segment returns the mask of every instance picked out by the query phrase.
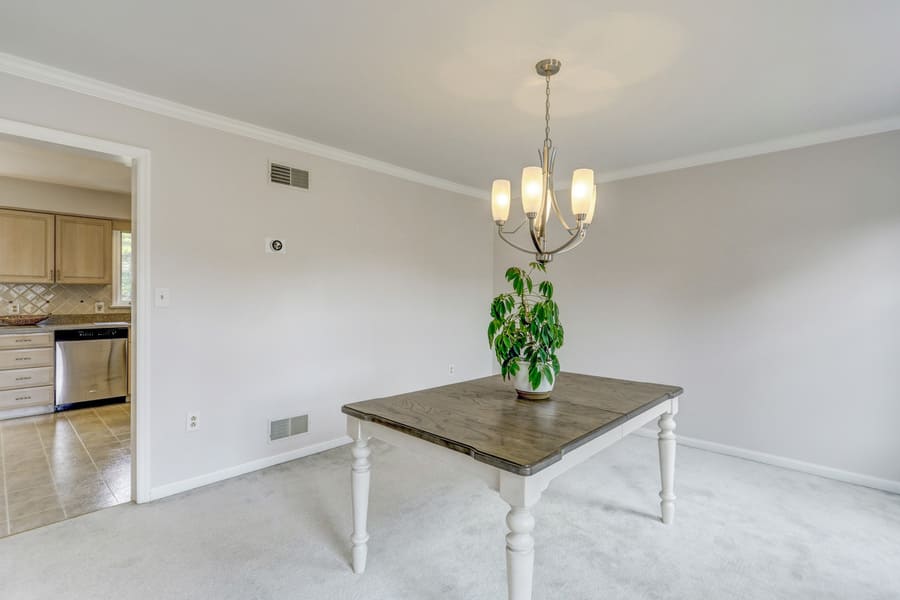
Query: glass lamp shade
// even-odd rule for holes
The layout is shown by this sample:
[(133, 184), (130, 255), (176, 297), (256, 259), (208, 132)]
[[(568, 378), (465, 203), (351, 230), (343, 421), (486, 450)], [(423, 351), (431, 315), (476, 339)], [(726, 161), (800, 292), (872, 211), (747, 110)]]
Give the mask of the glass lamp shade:
[(589, 211), (594, 191), (594, 173), (592, 169), (576, 169), (573, 173), (571, 192), (571, 203), (573, 215), (587, 215)]
[(593, 219), (596, 207), (597, 193), (597, 186), (596, 183), (593, 187), (593, 190), (590, 205), (585, 220), (585, 224), (590, 225)]
[(505, 223), (508, 219), (510, 207), (511, 184), (509, 180), (498, 179), (493, 181), (491, 196), (493, 220), (498, 223)]
[(541, 167), (531, 166), (523, 168), (522, 175), (521, 192), (523, 209), (526, 215), (533, 215), (539, 212), (541, 207), (543, 180), (543, 175)]

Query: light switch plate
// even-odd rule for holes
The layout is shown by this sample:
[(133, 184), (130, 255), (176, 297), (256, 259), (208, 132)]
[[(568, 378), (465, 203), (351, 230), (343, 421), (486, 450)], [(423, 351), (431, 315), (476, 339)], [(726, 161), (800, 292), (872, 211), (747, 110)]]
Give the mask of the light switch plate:
[(169, 288), (156, 288), (155, 293), (155, 305), (158, 307), (168, 307), (170, 304), (170, 292)]

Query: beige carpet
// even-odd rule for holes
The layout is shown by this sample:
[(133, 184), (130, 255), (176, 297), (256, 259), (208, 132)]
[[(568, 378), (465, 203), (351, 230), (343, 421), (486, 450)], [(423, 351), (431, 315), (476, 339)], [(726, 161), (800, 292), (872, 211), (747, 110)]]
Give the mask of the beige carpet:
[[(368, 572), (356, 577), (349, 569), (349, 452), (341, 448), (144, 506), (122, 505), (0, 540), (0, 599), (233, 599), (498, 600), (506, 598), (504, 544), (506, 507), (494, 493), (462, 475), (426, 463), (398, 449), (378, 444), (374, 452)], [(678, 499), (676, 523), (668, 528), (658, 521), (658, 477), (655, 441), (633, 436), (556, 480), (537, 507), (535, 600), (624, 599), (900, 599), (900, 497), (689, 448), (679, 448), (676, 484)]]

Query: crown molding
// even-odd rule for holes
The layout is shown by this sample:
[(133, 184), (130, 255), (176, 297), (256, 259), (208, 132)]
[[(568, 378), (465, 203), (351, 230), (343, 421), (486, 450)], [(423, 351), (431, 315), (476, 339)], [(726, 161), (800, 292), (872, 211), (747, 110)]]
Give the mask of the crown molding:
[(0, 52), (0, 72), (164, 116), (294, 150), (396, 177), (435, 188), (479, 199), (487, 199), (487, 191), (478, 188), (461, 184), (352, 152), (210, 112), (147, 94), (10, 54)]
[(598, 174), (595, 179), (599, 182), (609, 182), (711, 164), (805, 147), (859, 137), (900, 130), (900, 115), (885, 119), (866, 122), (843, 127), (810, 132), (704, 153)]
[[(488, 190), (458, 183), (324, 144), (136, 91), (0, 51), (0, 72), (27, 79), (179, 120), (314, 155), (440, 189), (479, 199), (488, 199)], [(599, 172), (595, 178), (596, 182), (609, 182), (722, 162), (892, 131), (900, 130), (900, 114), (889, 118), (825, 130), (821, 130), (662, 161), (609, 172)]]

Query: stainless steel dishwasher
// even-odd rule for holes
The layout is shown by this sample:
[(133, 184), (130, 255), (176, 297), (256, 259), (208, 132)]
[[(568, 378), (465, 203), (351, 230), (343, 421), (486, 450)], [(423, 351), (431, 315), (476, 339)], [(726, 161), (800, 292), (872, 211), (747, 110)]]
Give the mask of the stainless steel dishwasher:
[(127, 393), (127, 345), (128, 327), (104, 327), (55, 331), (56, 365), (55, 383), (56, 391), (55, 403), (58, 411), (81, 403), (125, 397)]

